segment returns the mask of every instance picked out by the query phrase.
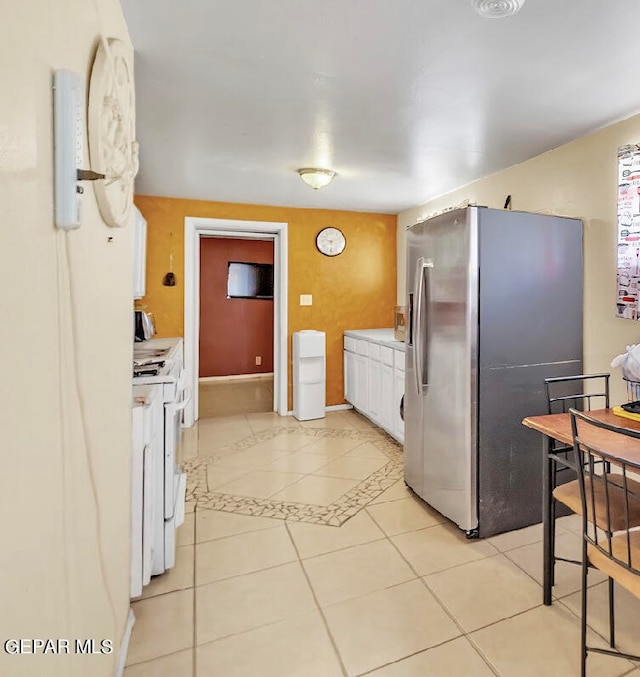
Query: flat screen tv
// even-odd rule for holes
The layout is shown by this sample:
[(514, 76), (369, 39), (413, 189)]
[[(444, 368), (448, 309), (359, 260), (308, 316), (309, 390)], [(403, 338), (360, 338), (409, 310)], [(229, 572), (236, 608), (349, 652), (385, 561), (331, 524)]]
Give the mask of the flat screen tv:
[(272, 300), (274, 291), (274, 281), (273, 264), (269, 264), (242, 262), (228, 262), (227, 298)]

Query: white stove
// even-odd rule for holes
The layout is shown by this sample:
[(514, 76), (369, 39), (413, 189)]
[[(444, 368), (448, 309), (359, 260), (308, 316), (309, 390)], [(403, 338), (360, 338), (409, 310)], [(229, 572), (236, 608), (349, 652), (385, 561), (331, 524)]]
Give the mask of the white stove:
[(158, 575), (175, 564), (175, 531), (184, 520), (186, 476), (176, 464), (176, 452), (180, 441), (182, 422), (182, 412), (191, 399), (184, 385), (183, 366), (183, 339), (179, 338), (151, 339), (134, 344), (134, 373), (138, 370), (150, 373), (141, 373), (133, 378), (133, 398), (144, 398), (149, 409), (148, 414), (149, 439), (154, 440), (151, 467), (153, 490), (153, 504), (151, 521), (152, 537), (152, 556), (151, 575)]

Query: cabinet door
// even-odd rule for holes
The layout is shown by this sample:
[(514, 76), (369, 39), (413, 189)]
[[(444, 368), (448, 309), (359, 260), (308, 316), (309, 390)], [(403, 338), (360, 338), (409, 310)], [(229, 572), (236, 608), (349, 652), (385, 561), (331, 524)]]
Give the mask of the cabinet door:
[(367, 414), (376, 423), (380, 422), (381, 402), (380, 390), (381, 372), (381, 365), (380, 361), (369, 357), (367, 361), (368, 377), (368, 409)]
[(147, 223), (138, 209), (134, 205), (133, 226), (133, 295), (134, 299), (139, 299), (145, 296), (146, 290), (146, 251)]
[(344, 399), (350, 403), (355, 405), (356, 373), (356, 356), (351, 352), (344, 350)]
[(366, 414), (368, 411), (368, 367), (367, 362), (368, 358), (362, 355), (355, 355), (354, 357), (356, 365), (356, 373), (354, 399), (354, 406), (361, 412)]
[(381, 364), (380, 392), (381, 398), (381, 409), (380, 416), (382, 427), (389, 432), (393, 432), (395, 423), (394, 414), (395, 393), (394, 372), (392, 367), (386, 364)]
[(402, 443), (404, 440), (404, 422), (400, 415), (400, 406), (401, 400), (404, 394), (405, 384), (405, 372), (398, 369), (394, 369), (394, 379), (395, 383), (394, 392), (394, 430), (393, 428), (394, 436)]

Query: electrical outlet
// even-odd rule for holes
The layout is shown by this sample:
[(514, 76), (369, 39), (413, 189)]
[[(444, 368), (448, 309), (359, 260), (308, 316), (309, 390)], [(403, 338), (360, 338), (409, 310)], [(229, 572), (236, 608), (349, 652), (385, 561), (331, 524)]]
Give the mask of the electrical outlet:
[(300, 297), (300, 305), (303, 306), (311, 306), (312, 304), (312, 295), (310, 294), (301, 294)]
[(262, 363), (262, 357), (260, 356), (256, 356), (255, 359), (255, 364), (256, 366), (260, 366)]

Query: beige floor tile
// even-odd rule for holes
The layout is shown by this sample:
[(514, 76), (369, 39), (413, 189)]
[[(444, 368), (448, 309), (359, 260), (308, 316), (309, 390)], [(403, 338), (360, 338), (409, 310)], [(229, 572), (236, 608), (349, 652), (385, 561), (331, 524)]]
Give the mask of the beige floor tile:
[(460, 635), (459, 630), (420, 581), (415, 580), (407, 583), (328, 607), (324, 610), (329, 626), (350, 677), (361, 674), (441, 643)]
[(415, 574), (398, 553), (386, 539), (348, 548), (306, 560), (303, 564), (320, 605), (326, 606), (364, 595), (408, 581), (415, 578)]
[(244, 426), (238, 429), (238, 432), (224, 432), (211, 428), (200, 428), (199, 434), (198, 451), (198, 456), (205, 456), (214, 455), (224, 448), (234, 444), (251, 436), (251, 431), (248, 426)]
[(193, 513), (186, 515), (183, 524), (177, 529), (176, 536), (176, 542), (177, 546), (193, 545), (195, 541), (195, 516)]
[(340, 665), (319, 613), (313, 612), (303, 616), (299, 616), (238, 635), (233, 636), (197, 647), (197, 677), (343, 677)]
[[(542, 585), (543, 561), (543, 547), (541, 541), (525, 546), (507, 551), (506, 556)], [(555, 564), (555, 584), (553, 588), (553, 596), (562, 597), (573, 593), (580, 589), (580, 566), (560, 561)], [(557, 555), (567, 558), (575, 558), (580, 560), (579, 548), (580, 542), (580, 536), (574, 533), (556, 533), (556, 547)], [(590, 586), (605, 579), (599, 572), (591, 572), (590, 577)]]
[(188, 649), (173, 654), (135, 665), (126, 668), (124, 672), (124, 677), (190, 677), (193, 673), (193, 649)]
[(254, 434), (260, 431), (283, 427), (290, 428), (301, 428), (300, 424), (293, 416), (281, 416), (273, 411), (268, 413), (247, 414), (246, 418)]
[(354, 430), (354, 427), (351, 422), (344, 416), (340, 416), (336, 414), (330, 417), (328, 413), (324, 419), (318, 419), (300, 422), (301, 427), (305, 429), (322, 429), (345, 430)]
[(483, 540), (467, 539), (462, 531), (448, 523), (395, 536), (391, 538), (403, 555), (420, 575), (426, 575), (447, 569), (454, 566), (481, 559), (497, 554), (497, 550), (490, 544)]
[(309, 475), (270, 497), (274, 500), (289, 501), (319, 505), (329, 505), (335, 501), (348, 491), (359, 484), (361, 480), (355, 480)]
[(479, 654), (466, 638), (462, 637), (448, 642), (442, 645), (422, 652), (370, 673), (370, 677), (493, 677), (494, 674)]
[(283, 526), (282, 520), (268, 518), (256, 516), (251, 516), (204, 509), (199, 509), (196, 513), (196, 542), (200, 543), (229, 536)]
[(383, 452), (370, 442), (364, 442), (345, 454), (343, 458), (365, 458), (378, 459), (385, 462), (389, 462), (389, 459)]
[(312, 443), (304, 448), (305, 453), (319, 454), (330, 460), (344, 455), (361, 444), (363, 440), (350, 438), (337, 438), (328, 437), (324, 438), (313, 438)]
[(147, 661), (191, 647), (193, 643), (194, 592), (192, 588), (133, 602), (132, 606), (136, 619), (129, 647), (127, 661), (128, 665)]
[[(490, 543), (501, 552), (505, 552), (526, 545), (542, 541), (543, 534), (541, 524), (537, 524), (528, 527), (500, 534), (486, 539)], [(563, 533), (562, 529), (558, 528), (557, 533)]]
[(243, 632), (291, 617), (309, 612), (316, 609), (316, 604), (305, 576), (299, 563), (295, 562), (274, 568), (205, 585), (196, 589), (196, 642), (200, 644), (212, 641), (226, 636)]
[[(634, 655), (640, 655), (640, 600), (621, 587), (616, 584), (614, 594), (616, 621), (615, 627), (616, 633), (616, 645), (618, 649)], [(588, 594), (588, 603), (587, 612), (588, 624), (608, 641), (609, 635), (608, 608), (608, 584), (604, 582), (590, 588)], [(581, 617), (581, 593), (576, 593), (562, 599), (560, 603), (566, 605), (576, 616)], [(592, 569), (589, 573), (590, 578), (592, 574)]]
[(372, 474), (389, 463), (386, 458), (382, 460), (378, 459), (353, 457), (344, 456), (334, 459), (314, 472), (313, 475), (352, 479), (358, 479), (363, 480), (367, 478)]
[(140, 599), (161, 595), (166, 593), (193, 587), (194, 583), (194, 544), (185, 546), (178, 546), (176, 549), (176, 559), (175, 566), (160, 575), (152, 577), (151, 581), (148, 585), (144, 587)]
[(371, 505), (408, 498), (415, 497), (412, 491), (408, 488), (403, 480), (398, 480), (398, 481), (381, 494), (376, 499), (372, 501)]
[(425, 577), (427, 584), (467, 633), (472, 631), (530, 609), (542, 603), (541, 587), (519, 568), (503, 555), (498, 555), (456, 567)]
[(217, 488), (218, 492), (234, 495), (248, 496), (256, 498), (268, 498), (274, 494), (293, 484), (305, 476), (299, 473), (289, 473), (271, 472), (255, 470), (244, 475), (240, 478)]
[(252, 532), (197, 544), (196, 549), (196, 585), (202, 585), (213, 581), (244, 574), (280, 565), (296, 560), (297, 556), (285, 527)]
[(339, 527), (311, 524), (300, 522), (288, 522), (288, 528), (300, 555), (303, 559), (338, 550), (351, 546), (367, 543), (384, 537), (383, 533), (368, 514), (364, 510), (359, 512), (353, 517)]
[(327, 460), (323, 455), (306, 453), (302, 450), (297, 452), (289, 453), (275, 460), (264, 464), (263, 469), (269, 471), (289, 472), (307, 474), (311, 473), (326, 465)]
[[(473, 633), (469, 638), (488, 659), (500, 675), (516, 675), (520, 677), (566, 677), (580, 674), (580, 629), (578, 619), (559, 603), (549, 607), (541, 606)], [(588, 660), (588, 677), (619, 677), (634, 667), (627, 661), (600, 655), (592, 654)]]
[(198, 454), (198, 427), (196, 423), (192, 427), (183, 429), (179, 447), (177, 454), (177, 458), (179, 463), (195, 458)]
[(412, 497), (389, 502), (369, 505), (366, 510), (387, 535), (395, 535), (441, 524), (445, 522), (445, 518), (425, 503), (417, 498)]
[(224, 454), (216, 463), (223, 466), (233, 468), (239, 468), (249, 470), (263, 470), (271, 463), (276, 460), (287, 457), (291, 452), (281, 449), (272, 449), (251, 447), (251, 449), (236, 451)]
[(264, 450), (280, 450), (292, 452), (308, 447), (317, 439), (313, 435), (309, 435), (302, 433), (294, 432), (292, 433), (283, 433), (277, 435), (273, 438), (257, 444), (251, 448), (257, 451)]
[(578, 534), (582, 534), (582, 516), (575, 514), (569, 515), (558, 518), (555, 525), (564, 531), (577, 533)]
[(207, 478), (208, 486), (210, 491), (218, 491), (219, 487), (238, 479), (248, 473), (251, 469), (244, 467), (231, 467), (218, 463), (212, 463), (207, 466)]

